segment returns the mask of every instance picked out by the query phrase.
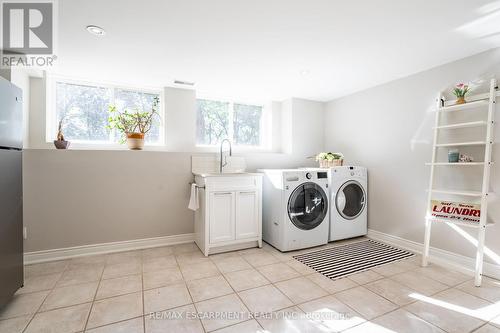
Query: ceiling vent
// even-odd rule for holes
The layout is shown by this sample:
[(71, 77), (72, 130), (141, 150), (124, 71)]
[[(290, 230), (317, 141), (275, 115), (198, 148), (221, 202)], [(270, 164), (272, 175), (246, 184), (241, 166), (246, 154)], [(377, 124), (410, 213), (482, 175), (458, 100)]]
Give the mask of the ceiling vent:
[(194, 86), (195, 83), (193, 82), (178, 80), (174, 80), (174, 84), (185, 85), (190, 86)]

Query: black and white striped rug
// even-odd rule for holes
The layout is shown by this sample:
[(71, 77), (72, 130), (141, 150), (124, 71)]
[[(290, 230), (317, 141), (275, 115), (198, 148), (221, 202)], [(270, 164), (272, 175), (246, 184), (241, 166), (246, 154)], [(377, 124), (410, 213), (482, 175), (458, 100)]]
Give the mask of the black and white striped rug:
[(335, 279), (373, 268), (379, 266), (413, 256), (413, 253), (371, 240), (366, 240), (316, 251), (293, 256), (297, 260), (310, 267), (322, 274), (331, 279)]

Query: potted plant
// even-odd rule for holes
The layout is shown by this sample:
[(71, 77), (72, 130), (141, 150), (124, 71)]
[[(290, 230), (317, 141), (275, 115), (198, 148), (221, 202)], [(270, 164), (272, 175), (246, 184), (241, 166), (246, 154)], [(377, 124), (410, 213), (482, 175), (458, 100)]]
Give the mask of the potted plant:
[(316, 161), (318, 161), (320, 165), (321, 168), (325, 168), (337, 166), (342, 166), (343, 164), (343, 155), (342, 153), (322, 152), (323, 153), (319, 153), (316, 157)]
[(151, 110), (152, 111), (145, 111), (137, 109), (130, 111), (126, 109), (122, 112), (119, 112), (114, 104), (109, 106), (109, 110), (110, 116), (108, 120), (108, 128), (118, 130), (122, 135), (120, 142), (121, 143), (127, 142), (129, 149), (134, 150), (139, 150), (143, 149), (145, 136), (151, 129), (153, 125), (159, 117), (158, 109), (159, 103), (159, 98), (155, 96)]
[(466, 102), (465, 98), (466, 94), (470, 91), (470, 87), (468, 84), (460, 83), (456, 85), (453, 90), (453, 94), (457, 97), (456, 103), (454, 104), (465, 104)]
[(58, 126), (57, 139), (53, 141), (54, 144), (57, 149), (66, 149), (69, 147), (70, 143), (70, 142), (65, 140), (64, 138), (63, 129), (62, 131), (64, 116), (59, 122)]

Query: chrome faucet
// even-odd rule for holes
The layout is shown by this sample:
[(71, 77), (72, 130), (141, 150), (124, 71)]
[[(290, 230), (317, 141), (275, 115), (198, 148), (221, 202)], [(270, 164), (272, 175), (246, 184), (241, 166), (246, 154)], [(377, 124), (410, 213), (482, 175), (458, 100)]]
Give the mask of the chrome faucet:
[(226, 156), (223, 161), (223, 147), (225, 142), (227, 142), (229, 145), (229, 156), (232, 156), (232, 147), (231, 143), (229, 139), (225, 139), (221, 141), (220, 148), (220, 173), (223, 173), (223, 167), (227, 165), (227, 156)]

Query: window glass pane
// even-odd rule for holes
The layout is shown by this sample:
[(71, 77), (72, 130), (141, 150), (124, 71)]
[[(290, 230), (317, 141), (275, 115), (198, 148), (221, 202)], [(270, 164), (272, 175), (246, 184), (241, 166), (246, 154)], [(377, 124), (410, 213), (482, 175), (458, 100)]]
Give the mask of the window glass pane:
[(247, 105), (241, 104), (234, 104), (233, 127), (234, 125), (234, 142), (238, 145), (250, 145), (257, 146), (261, 144), (261, 128), (262, 106)]
[(108, 106), (111, 101), (111, 89), (105, 88), (56, 82), (56, 111), (58, 121), (63, 119), (63, 130), (66, 140), (97, 141), (109, 141), (109, 131), (106, 127), (108, 123)]
[(229, 138), (230, 133), (229, 130), (229, 103), (217, 101), (201, 99), (197, 99), (197, 143), (207, 145), (216, 145), (225, 138)]
[[(115, 92), (115, 105), (120, 112), (127, 110), (132, 113), (136, 111), (141, 112), (151, 112), (153, 103), (155, 97), (160, 97), (158, 94), (146, 93), (135, 91), (116, 89)], [(160, 140), (160, 120), (157, 116), (151, 129), (147, 134), (144, 141), (151, 143), (158, 143)], [(118, 141), (119, 137), (115, 139)], [(156, 110), (159, 112), (161, 110)]]

